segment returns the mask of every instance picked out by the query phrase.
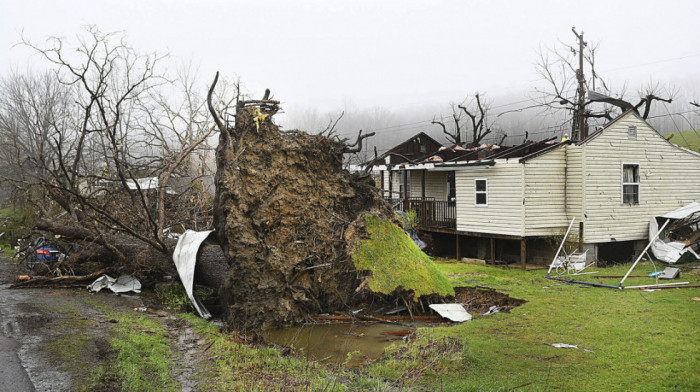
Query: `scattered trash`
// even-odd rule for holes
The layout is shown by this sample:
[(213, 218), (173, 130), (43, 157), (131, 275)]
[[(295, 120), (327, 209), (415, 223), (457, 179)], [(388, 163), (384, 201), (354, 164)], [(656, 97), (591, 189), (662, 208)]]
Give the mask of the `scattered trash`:
[(353, 315), (357, 314), (363, 311), (365, 309), (363, 308), (353, 311), (352, 312)]
[[(678, 262), (681, 258), (689, 260), (700, 260), (700, 256), (693, 250), (691, 246), (693, 241), (697, 241), (697, 219), (691, 218), (700, 214), (700, 203), (694, 202), (683, 207), (668, 213), (662, 216), (651, 218), (649, 225), (649, 236), (651, 243), (651, 249), (656, 258), (670, 264)], [(663, 227), (659, 229), (657, 219), (665, 218), (667, 223), (671, 222), (665, 232)], [(690, 227), (695, 224), (695, 231)], [(686, 239), (691, 239), (687, 243)]]
[(653, 292), (657, 290), (655, 289), (644, 289), (641, 291), (648, 292)]
[(660, 275), (659, 274), (659, 279), (666, 279), (670, 280), (671, 279), (675, 279), (680, 277), (680, 269), (678, 268), (669, 267), (669, 268), (664, 269)]
[(190, 300), (197, 311), (202, 318), (207, 319), (211, 318), (211, 315), (201, 302), (201, 301), (194, 296), (193, 290), (195, 270), (197, 259), (197, 254), (201, 245), (214, 230), (197, 232), (191, 230), (187, 230), (180, 236), (173, 255), (173, 259), (181, 281)]
[(129, 275), (123, 275), (116, 279), (107, 275), (103, 275), (94, 281), (94, 282), (87, 286), (88, 290), (92, 292), (98, 292), (105, 288), (107, 288), (117, 294), (132, 291), (140, 294), (141, 284), (139, 280)]
[(492, 306), (490, 306), (488, 311), (483, 314), (484, 315), (486, 315), (500, 313), (500, 309), (498, 306), (494, 305)]
[(441, 316), (455, 322), (461, 322), (470, 321), (472, 318), (471, 314), (468, 313), (462, 304), (432, 304), (428, 306), (435, 311)]
[(561, 343), (556, 343), (551, 345), (556, 348), (569, 348), (578, 349), (578, 347), (577, 345), (573, 345)]
[(18, 280), (21, 281), (27, 281), (31, 279), (31, 276), (27, 275), (20, 275), (19, 277), (18, 275)]
[(137, 307), (132, 309), (134, 310), (133, 311), (147, 312), (145, 311), (149, 310), (145, 307)]
[(700, 301), (700, 297), (695, 297), (694, 296), (693, 301)]

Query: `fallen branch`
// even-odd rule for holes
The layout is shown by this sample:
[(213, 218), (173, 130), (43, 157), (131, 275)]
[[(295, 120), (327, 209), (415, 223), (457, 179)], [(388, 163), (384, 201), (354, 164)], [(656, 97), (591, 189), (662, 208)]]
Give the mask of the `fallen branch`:
[(64, 288), (75, 287), (79, 287), (91, 282), (106, 272), (104, 269), (87, 275), (81, 276), (65, 276), (49, 278), (47, 277), (34, 277), (29, 280), (21, 281), (10, 286), (10, 288), (29, 288), (52, 287), (60, 287)]

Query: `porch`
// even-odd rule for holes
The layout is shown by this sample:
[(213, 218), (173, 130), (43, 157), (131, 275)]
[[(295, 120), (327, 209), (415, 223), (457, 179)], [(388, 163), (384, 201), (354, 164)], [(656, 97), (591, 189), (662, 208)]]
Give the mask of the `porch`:
[(447, 229), (456, 230), (456, 206), (455, 202), (433, 200), (432, 198), (408, 198), (404, 199), (394, 198), (385, 198), (390, 204), (394, 210), (406, 212), (412, 211), (416, 213), (417, 223), (420, 229)]

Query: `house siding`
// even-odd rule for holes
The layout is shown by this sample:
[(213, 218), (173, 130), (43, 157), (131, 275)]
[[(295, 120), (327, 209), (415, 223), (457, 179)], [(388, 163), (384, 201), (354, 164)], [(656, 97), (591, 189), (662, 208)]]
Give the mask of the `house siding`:
[(574, 217), (578, 223), (583, 218), (584, 202), (584, 179), (583, 172), (584, 168), (583, 147), (574, 145), (566, 145), (566, 182), (565, 186), (566, 196), (566, 205), (567, 225)]
[(547, 236), (556, 234), (568, 225), (567, 218), (566, 193), (566, 148), (558, 148), (545, 154), (527, 161), (523, 163), (524, 167), (524, 236)]
[(411, 197), (420, 199), (422, 196), (422, 178), (425, 173), (425, 198), (437, 201), (447, 201), (447, 180), (448, 176), (447, 172), (437, 172), (429, 171), (415, 170), (410, 172), (411, 182)]
[[(586, 216), (585, 221), (584, 242), (591, 243), (647, 239), (648, 234), (648, 223), (650, 218), (680, 207), (700, 198), (700, 156), (673, 146), (647, 124), (630, 112), (604, 130), (601, 134), (583, 145), (585, 161), (584, 173), (585, 195), (584, 211)], [(638, 205), (626, 205), (621, 202), (622, 167), (624, 163), (639, 164), (639, 174), (640, 180)], [(627, 139), (628, 126), (637, 126), (637, 140)]]
[[(461, 231), (519, 236), (522, 235), (522, 221), (523, 217), (522, 194), (523, 173), (521, 165), (516, 161), (507, 162), (499, 161), (492, 167), (471, 167), (456, 171), (455, 175), (456, 187), (456, 200), (457, 230)], [(475, 179), (483, 179), (487, 179), (488, 199), (488, 206), (475, 205)]]

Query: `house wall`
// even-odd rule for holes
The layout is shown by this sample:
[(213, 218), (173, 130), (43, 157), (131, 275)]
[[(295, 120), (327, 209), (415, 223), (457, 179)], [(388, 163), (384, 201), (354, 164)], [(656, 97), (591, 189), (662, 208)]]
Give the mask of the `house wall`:
[[(700, 198), (700, 154), (690, 152), (672, 145), (636, 115), (629, 113), (611, 125), (596, 137), (583, 144), (585, 162), (584, 171), (584, 181), (585, 187), (584, 204), (585, 220), (584, 241), (588, 243), (635, 240), (646, 239), (648, 235), (648, 223), (651, 217), (676, 209)], [(640, 187), (638, 205), (625, 205), (621, 201), (622, 163), (632, 163), (639, 164)], [(628, 139), (628, 126), (637, 126), (637, 140)]]
[(425, 195), (426, 199), (430, 198), (436, 201), (447, 201), (447, 180), (448, 176), (447, 172), (439, 172), (418, 170), (410, 171), (411, 181), (411, 197), (420, 199), (422, 196), (422, 178), (425, 173)]
[(584, 187), (583, 164), (583, 147), (574, 145), (567, 145), (565, 149), (566, 153), (565, 157), (566, 163), (566, 182), (565, 186), (566, 196), (566, 204), (567, 226), (572, 218), (576, 218), (576, 222), (580, 222), (583, 217), (583, 191)]
[[(387, 170), (383, 170), (382, 173), (383, 181), (383, 187), (382, 189), (386, 192), (383, 192), (383, 196), (386, 197), (390, 197), (389, 190), (389, 171)], [(382, 184), (378, 184), (378, 185), (382, 185)]]
[(560, 147), (538, 157), (523, 162), (525, 176), (524, 187), (524, 197), (523, 201), (524, 215), (523, 225), (524, 229), (524, 236), (546, 236), (561, 233), (568, 226), (566, 206), (566, 149)]
[[(522, 223), (523, 217), (523, 166), (516, 160), (505, 161), (499, 161), (493, 166), (476, 166), (464, 168), (455, 172), (456, 190), (457, 230), (463, 231), (521, 236), (523, 231)], [(477, 178), (487, 178), (488, 206), (477, 206), (475, 200), (475, 182)]]

